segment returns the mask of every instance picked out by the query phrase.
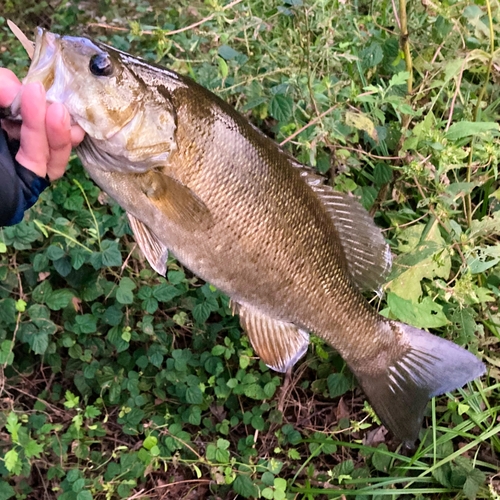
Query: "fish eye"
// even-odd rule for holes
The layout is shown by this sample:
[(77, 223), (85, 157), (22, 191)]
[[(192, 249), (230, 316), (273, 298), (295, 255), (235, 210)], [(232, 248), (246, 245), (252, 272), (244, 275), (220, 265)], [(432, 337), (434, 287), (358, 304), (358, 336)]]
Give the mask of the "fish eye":
[(100, 53), (92, 56), (90, 60), (89, 67), (91, 73), (97, 76), (108, 76), (112, 75), (114, 68), (111, 60), (108, 54), (104, 53)]

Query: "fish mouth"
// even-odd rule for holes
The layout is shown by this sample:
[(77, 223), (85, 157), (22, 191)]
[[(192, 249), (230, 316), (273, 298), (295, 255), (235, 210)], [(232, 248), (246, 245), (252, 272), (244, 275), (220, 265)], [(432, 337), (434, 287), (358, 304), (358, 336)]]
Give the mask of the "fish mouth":
[[(35, 82), (40, 82), (44, 87), (47, 93), (47, 102), (52, 102), (55, 100), (49, 94), (54, 82), (57, 63), (60, 53), (60, 36), (50, 32), (40, 27), (37, 27), (35, 36), (34, 49), (29, 50), (26, 46), (26, 42), (31, 43), (26, 37), (23, 41), (17, 32), (13, 32), (21, 42), (32, 59), (27, 75), (23, 80), (23, 84)], [(16, 97), (11, 105), (11, 114), (14, 116), (20, 116), (21, 91)]]
[(37, 81), (41, 82), (47, 92), (48, 92), (54, 82), (57, 59), (60, 53), (60, 36), (38, 27), (36, 31), (35, 42), (35, 48), (31, 64), (28, 73), (23, 82), (25, 84)]

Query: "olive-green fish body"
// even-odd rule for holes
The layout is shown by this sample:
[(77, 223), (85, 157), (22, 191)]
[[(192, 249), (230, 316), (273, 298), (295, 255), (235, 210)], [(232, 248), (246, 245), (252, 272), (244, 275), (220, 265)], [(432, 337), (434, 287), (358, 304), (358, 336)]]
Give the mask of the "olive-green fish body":
[(484, 373), (484, 366), (474, 355), (450, 342), (420, 330), (379, 316), (368, 304), (360, 291), (379, 288), (390, 267), (390, 252), (379, 231), (361, 205), (351, 196), (331, 190), (317, 175), (293, 159), (227, 104), (188, 78), (101, 44), (83, 38), (63, 37), (38, 30), (32, 64), (25, 81), (43, 81), (49, 100), (65, 103), (73, 120), (84, 128), (88, 135), (76, 151), (93, 180), (125, 209), (135, 236), (151, 266), (163, 275), (169, 250), (188, 268), (229, 295), (233, 307), (259, 356), (272, 368), (286, 372), (306, 351), (311, 331), (330, 343), (345, 359), (384, 423), (401, 439), (409, 444), (417, 438), (428, 398), (460, 386)]

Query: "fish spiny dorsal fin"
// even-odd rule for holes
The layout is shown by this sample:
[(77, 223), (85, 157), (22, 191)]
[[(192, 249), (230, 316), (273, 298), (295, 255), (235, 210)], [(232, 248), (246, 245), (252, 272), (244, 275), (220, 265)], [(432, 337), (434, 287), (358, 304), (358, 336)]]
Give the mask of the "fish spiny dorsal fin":
[(295, 326), (294, 324), (273, 319), (250, 306), (244, 305), (231, 301), (231, 308), (234, 314), (238, 314), (240, 318), (240, 324), (247, 334), (255, 351), (266, 365), (273, 370), (280, 372), (285, 372), (290, 368), (306, 353), (309, 342), (309, 334)]
[(168, 255), (168, 249), (149, 229), (149, 228), (131, 214), (127, 212), (129, 223), (136, 240), (144, 255), (153, 269), (164, 277), (166, 273), (166, 263)]
[(309, 168), (293, 160), (293, 166), (300, 169), (300, 175), (314, 191), (322, 202), (333, 221), (341, 242), (348, 265), (348, 270), (356, 286), (362, 291), (373, 290), (380, 294), (380, 288), (391, 269), (392, 259), (390, 248), (384, 239), (380, 230), (375, 224), (372, 218), (356, 198), (349, 194), (334, 191), (330, 186), (324, 184), (324, 178), (316, 174)]

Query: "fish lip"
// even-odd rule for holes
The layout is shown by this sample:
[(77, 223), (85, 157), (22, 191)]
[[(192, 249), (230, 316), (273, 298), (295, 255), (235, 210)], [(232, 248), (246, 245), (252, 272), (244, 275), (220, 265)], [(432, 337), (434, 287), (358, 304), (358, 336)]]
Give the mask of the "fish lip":
[[(55, 34), (48, 31), (41, 27), (37, 27), (35, 32), (34, 51), (28, 72), (22, 82), (24, 85), (35, 82), (40, 82), (46, 90), (46, 99), (48, 103), (54, 102), (49, 93), (54, 81), (56, 69), (61, 52), (60, 35)], [(11, 106), (11, 111), (13, 115), (20, 116), (21, 91), (15, 98)]]

